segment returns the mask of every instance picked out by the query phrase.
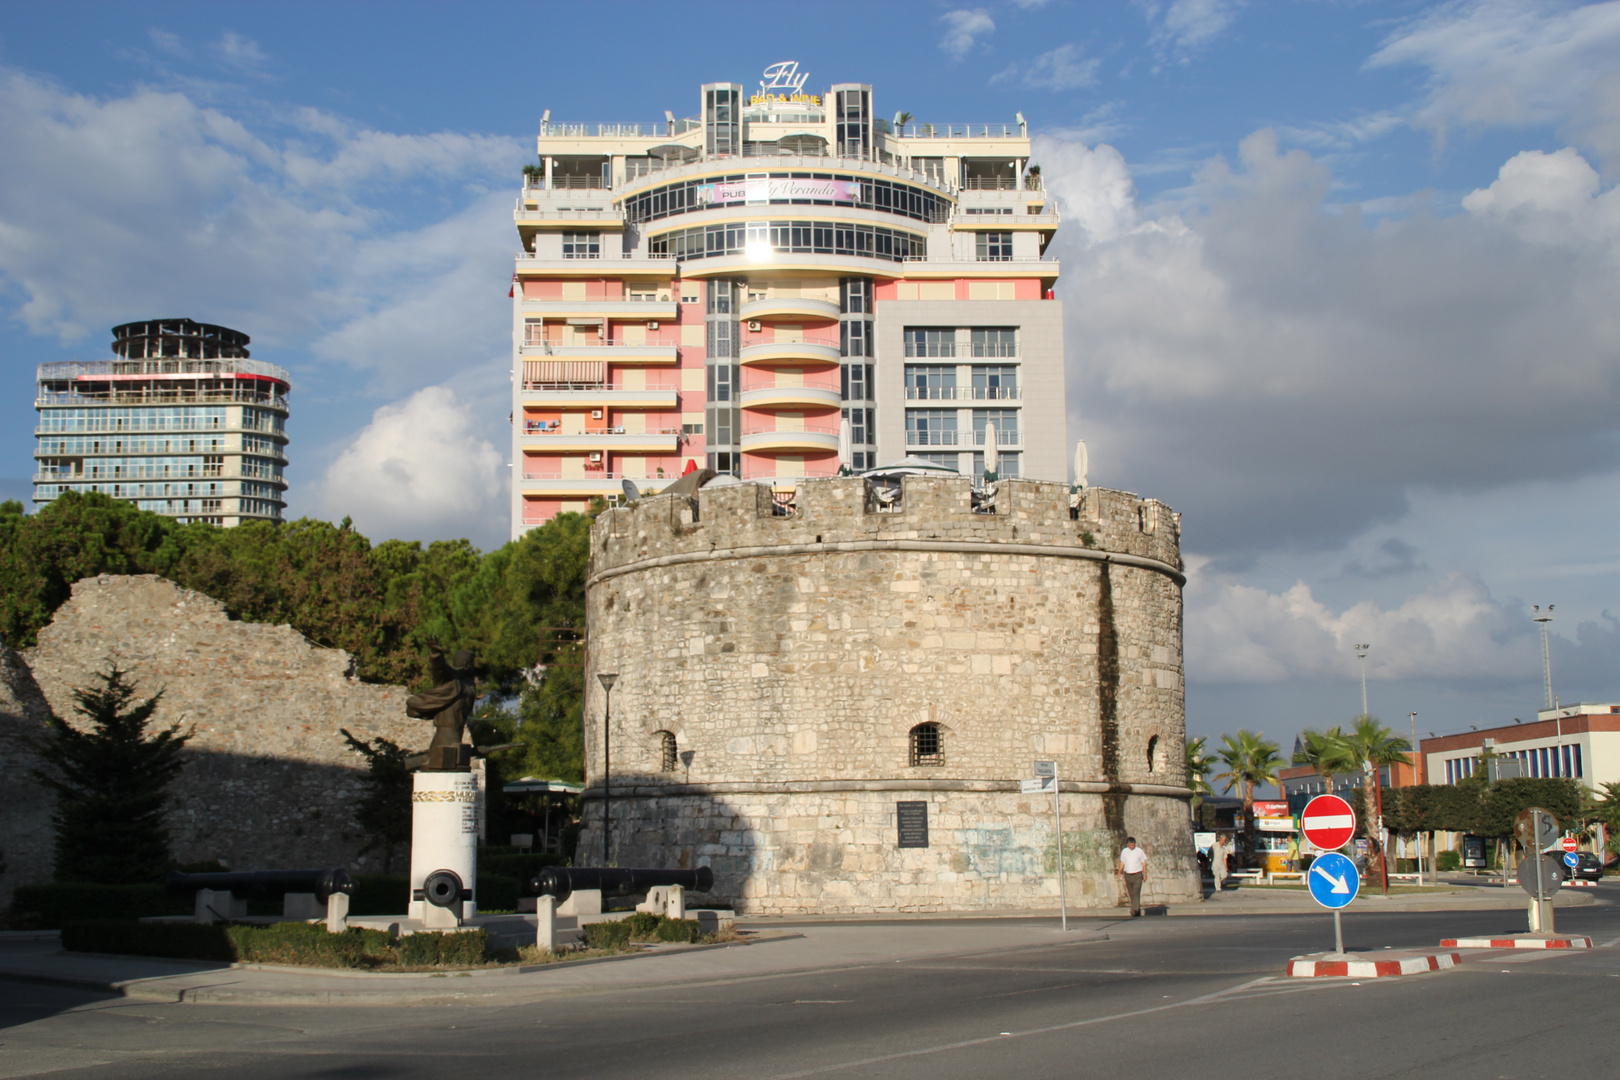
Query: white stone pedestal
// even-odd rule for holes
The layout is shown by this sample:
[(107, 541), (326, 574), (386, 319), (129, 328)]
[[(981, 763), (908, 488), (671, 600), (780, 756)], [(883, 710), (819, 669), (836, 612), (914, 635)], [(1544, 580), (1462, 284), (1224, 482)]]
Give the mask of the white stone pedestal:
[[(450, 870), (460, 877), (465, 889), (473, 892), (473, 899), (463, 903), (462, 919), (472, 918), (477, 912), (476, 883), (476, 856), (479, 827), (478, 786), (476, 777), (470, 772), (449, 772), (419, 771), (413, 774), (411, 864), (409, 917), (429, 922), (428, 902), (417, 898), (426, 878), (437, 870)], [(445, 909), (435, 909), (430, 915), (442, 915)]]

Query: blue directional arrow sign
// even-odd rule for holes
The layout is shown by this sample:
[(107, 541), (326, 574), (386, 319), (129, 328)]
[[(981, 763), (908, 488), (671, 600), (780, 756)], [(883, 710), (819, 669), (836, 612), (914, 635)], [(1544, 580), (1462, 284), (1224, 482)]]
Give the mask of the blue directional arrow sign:
[(1564, 864), (1572, 868), (1577, 867), (1579, 862), (1578, 854), (1575, 852), (1565, 852), (1562, 857)]
[(1360, 880), (1354, 862), (1342, 854), (1334, 852), (1317, 856), (1312, 863), (1307, 878), (1308, 887), (1314, 899), (1323, 906), (1330, 909), (1337, 909), (1348, 905), (1356, 896), (1359, 890)]

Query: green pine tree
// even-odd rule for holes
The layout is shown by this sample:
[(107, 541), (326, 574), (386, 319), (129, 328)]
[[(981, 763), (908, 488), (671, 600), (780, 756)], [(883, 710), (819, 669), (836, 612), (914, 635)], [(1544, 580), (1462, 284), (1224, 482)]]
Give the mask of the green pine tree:
[(166, 819), (168, 788), (183, 766), (181, 753), (191, 733), (181, 734), (178, 723), (154, 734), (146, 729), (161, 700), (162, 691), (139, 703), (125, 672), (113, 664), (97, 677), (101, 685), (74, 691), (76, 710), (89, 724), (83, 731), (51, 716), (47, 734), (38, 740), (35, 747), (44, 762), (34, 775), (58, 796), (54, 815), (56, 880), (116, 884), (150, 883), (159, 880), (171, 861), (170, 840)]

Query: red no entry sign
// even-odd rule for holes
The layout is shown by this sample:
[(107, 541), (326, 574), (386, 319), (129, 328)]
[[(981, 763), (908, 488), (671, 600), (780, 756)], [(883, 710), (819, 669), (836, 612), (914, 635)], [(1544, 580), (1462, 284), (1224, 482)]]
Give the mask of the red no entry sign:
[(1576, 852), (1578, 849), (1578, 840), (1574, 837), (1565, 837), (1562, 841), (1562, 850), (1566, 852)]
[(1349, 803), (1335, 795), (1322, 795), (1314, 798), (1308, 803), (1302, 815), (1302, 828), (1308, 843), (1321, 850), (1334, 851), (1349, 842), (1355, 831), (1355, 815)]

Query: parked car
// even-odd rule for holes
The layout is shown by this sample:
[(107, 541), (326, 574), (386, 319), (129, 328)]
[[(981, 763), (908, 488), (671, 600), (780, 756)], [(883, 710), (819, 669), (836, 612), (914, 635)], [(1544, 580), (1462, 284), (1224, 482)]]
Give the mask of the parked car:
[(1593, 881), (1599, 881), (1603, 875), (1603, 868), (1601, 860), (1594, 854), (1590, 852), (1578, 852), (1578, 864), (1573, 868), (1566, 867), (1568, 878)]

